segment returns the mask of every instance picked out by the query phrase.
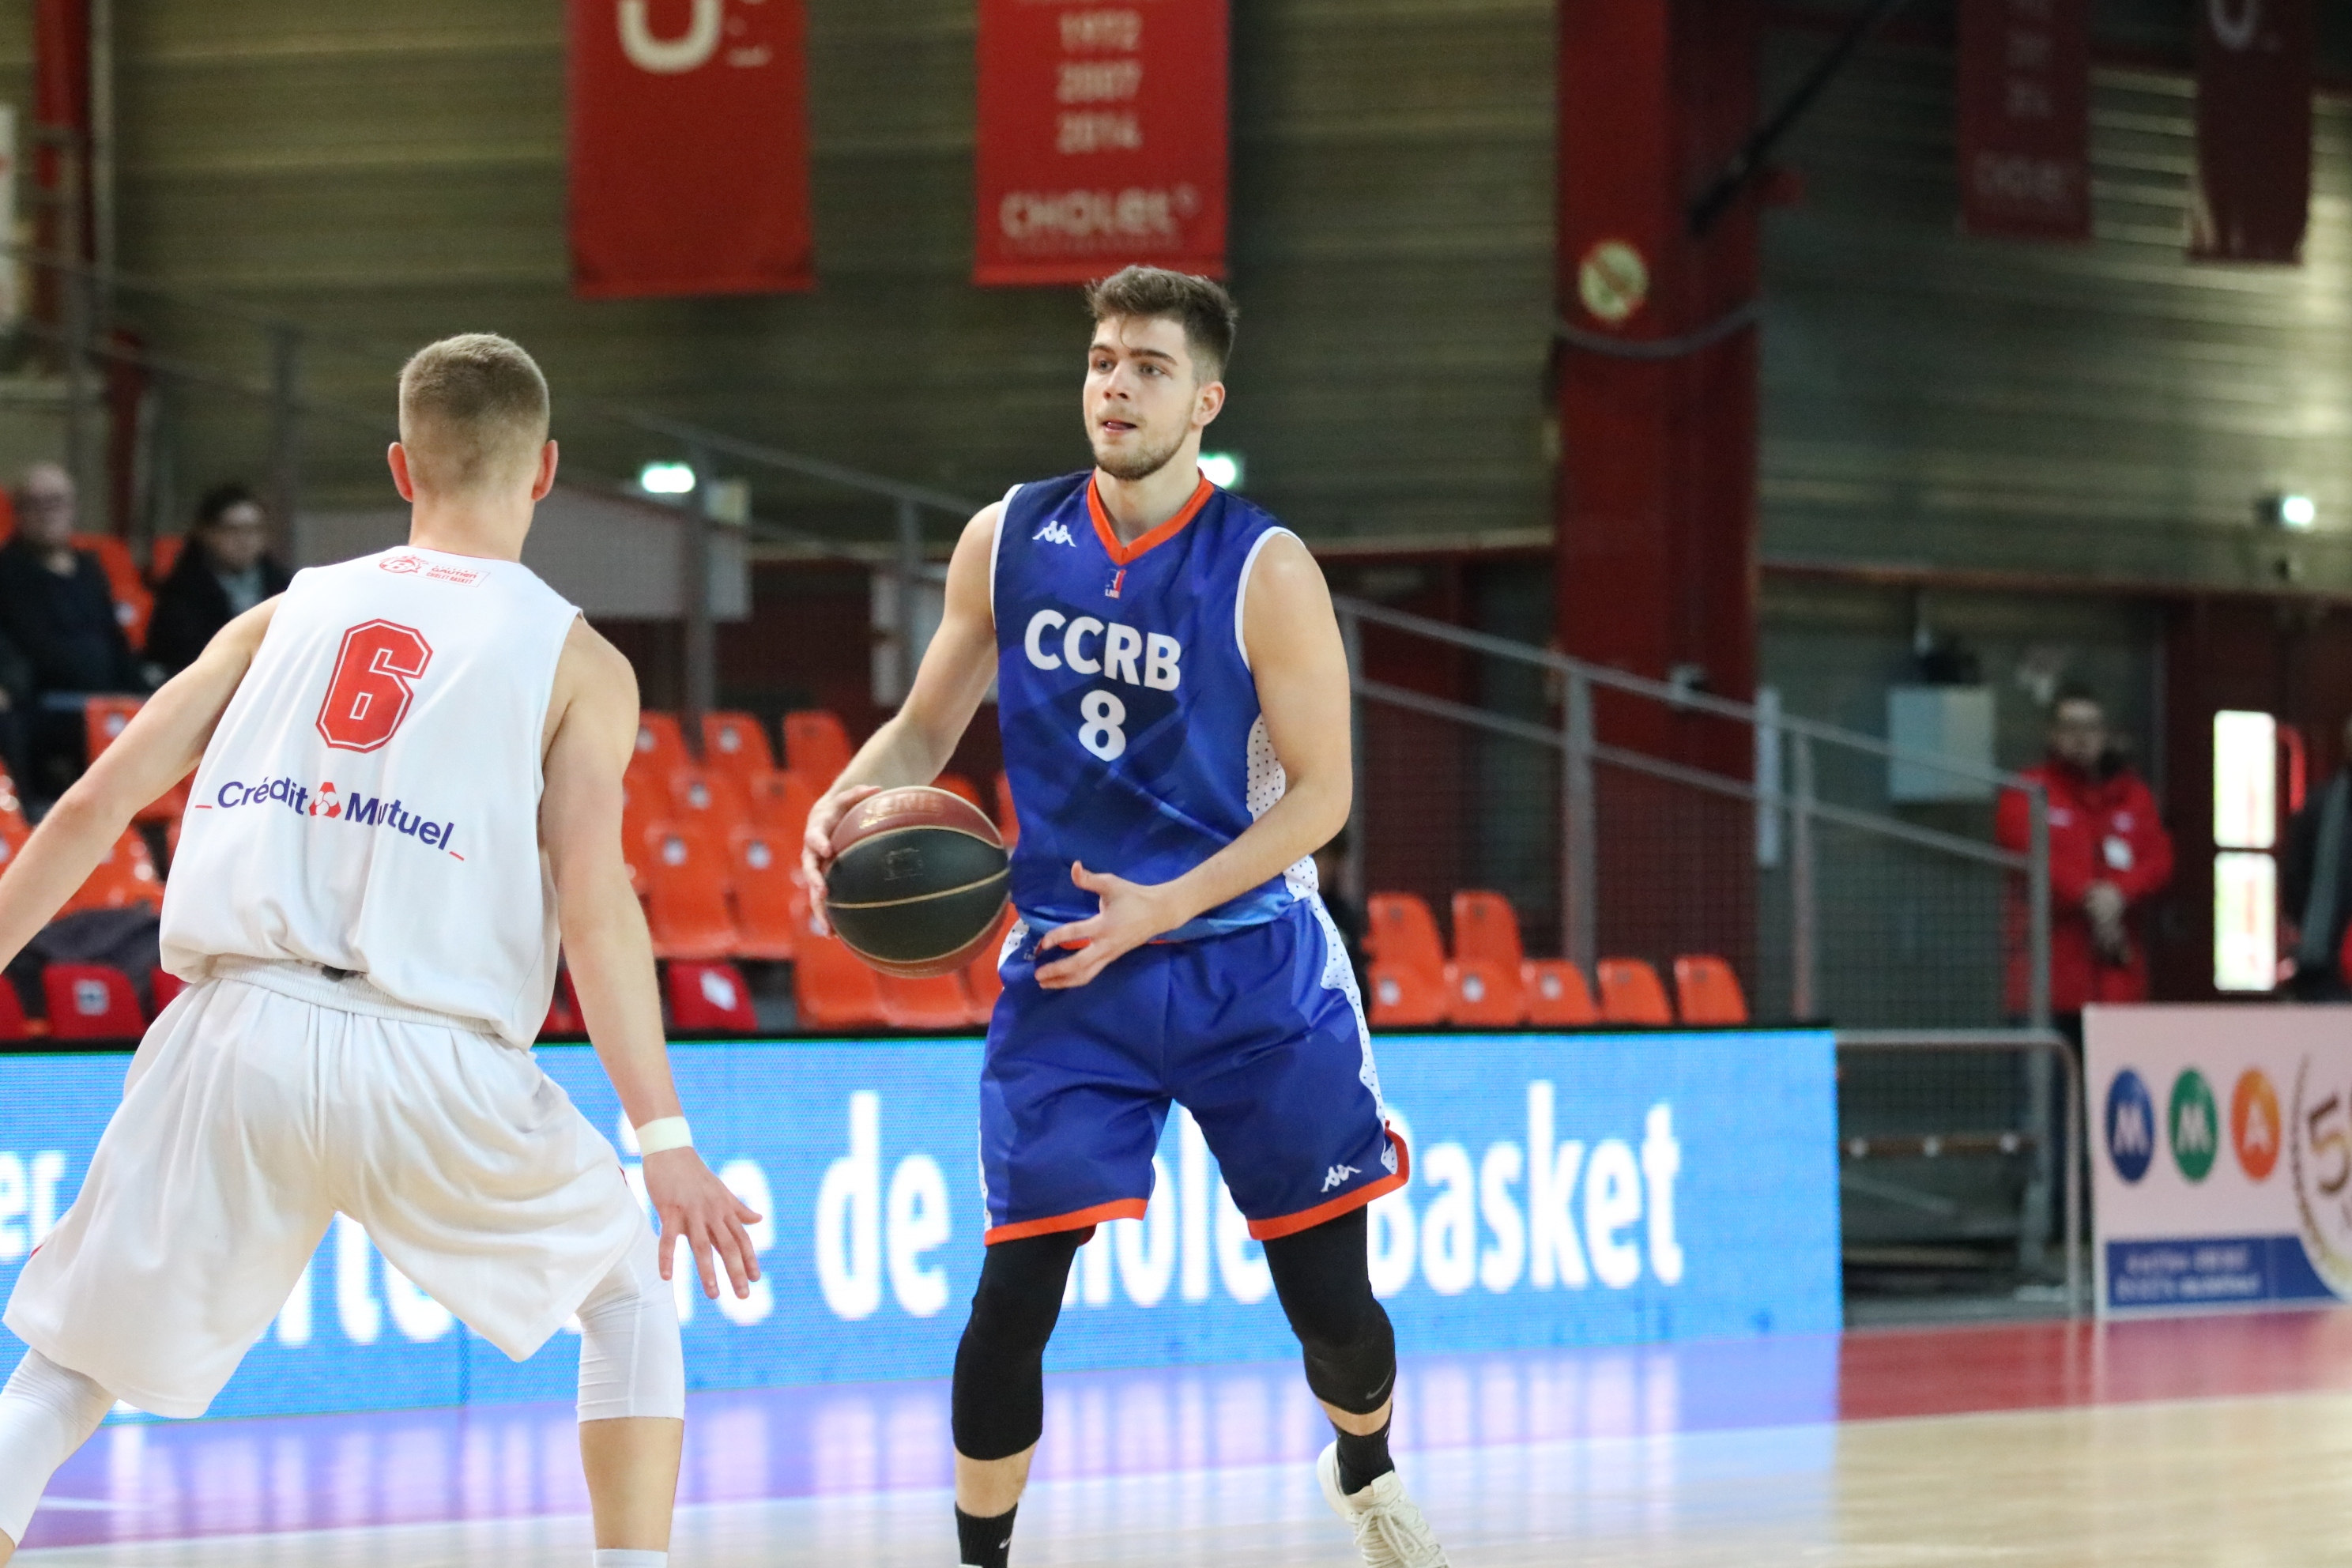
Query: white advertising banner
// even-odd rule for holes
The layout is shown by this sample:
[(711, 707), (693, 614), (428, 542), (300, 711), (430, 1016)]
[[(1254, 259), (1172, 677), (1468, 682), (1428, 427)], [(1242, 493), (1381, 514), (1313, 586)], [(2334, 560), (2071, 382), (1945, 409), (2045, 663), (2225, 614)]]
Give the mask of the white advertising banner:
[(2219, 1005), (2092, 1007), (2085, 1014), (2086, 1092), (2091, 1134), (2097, 1302), (2100, 1315), (2173, 1314), (2260, 1307), (2324, 1306), (2352, 1299), (2352, 1006)]

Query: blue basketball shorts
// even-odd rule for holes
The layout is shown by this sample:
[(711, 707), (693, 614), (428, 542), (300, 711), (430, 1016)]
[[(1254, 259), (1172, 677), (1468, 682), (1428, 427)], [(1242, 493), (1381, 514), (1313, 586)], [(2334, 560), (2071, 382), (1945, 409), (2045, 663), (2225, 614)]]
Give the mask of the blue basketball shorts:
[(1040, 931), (1017, 925), (1000, 966), (1005, 988), (990, 1022), (982, 1086), (982, 1163), (989, 1222), (986, 1244), (1143, 1216), (1153, 1186), (1155, 1152), (1172, 1101), (1192, 1113), (1253, 1237), (1264, 1240), (1293, 1234), (1360, 1207), (1407, 1182), (1408, 1152), (1387, 1128), (1355, 983), (1342, 944), (1318, 899), (1307, 897), (1257, 927), (1184, 942), (1149, 944), (1118, 958), (1085, 987), (1047, 991), (1035, 982)]

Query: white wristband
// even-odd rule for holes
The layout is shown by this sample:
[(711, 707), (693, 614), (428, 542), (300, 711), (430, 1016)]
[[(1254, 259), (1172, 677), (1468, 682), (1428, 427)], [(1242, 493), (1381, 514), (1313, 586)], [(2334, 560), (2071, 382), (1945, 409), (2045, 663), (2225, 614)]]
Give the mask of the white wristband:
[(640, 1154), (646, 1155), (693, 1146), (693, 1138), (687, 1119), (682, 1116), (673, 1116), (651, 1121), (635, 1128)]

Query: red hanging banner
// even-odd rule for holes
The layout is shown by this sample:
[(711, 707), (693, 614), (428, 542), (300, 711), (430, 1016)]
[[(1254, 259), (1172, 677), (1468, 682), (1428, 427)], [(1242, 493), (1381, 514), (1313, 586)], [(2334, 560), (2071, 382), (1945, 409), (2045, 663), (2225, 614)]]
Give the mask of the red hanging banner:
[(804, 289), (814, 285), (804, 101), (804, 16), (801, 0), (568, 0), (570, 234), (575, 294), (591, 298), (730, 294)]
[(1147, 263), (1218, 277), (1224, 271), (1228, 153), (1228, 0), (979, 0), (976, 282), (984, 285), (1057, 284), (1090, 280), (1129, 263)]
[(2089, 0), (1961, 0), (1958, 17), (1958, 144), (1963, 228), (1974, 235), (2077, 241), (2090, 237), (2089, 160)]
[(2190, 204), (2190, 254), (2198, 259), (2299, 264), (2311, 189), (2315, 17), (2312, 0), (2198, 0), (2199, 24), (2197, 125), (2198, 156)]

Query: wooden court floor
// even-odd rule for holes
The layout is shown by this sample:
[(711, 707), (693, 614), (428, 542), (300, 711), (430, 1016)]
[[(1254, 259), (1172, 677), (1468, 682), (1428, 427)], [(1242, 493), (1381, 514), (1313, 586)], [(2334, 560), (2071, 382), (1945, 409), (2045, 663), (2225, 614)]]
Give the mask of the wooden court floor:
[[(2339, 1315), (2207, 1323), (1853, 1336), (1836, 1348), (1827, 1405), (1801, 1363), (1758, 1363), (1767, 1396), (1728, 1404), (1717, 1381), (1739, 1357), (1699, 1354), (1670, 1383), (1675, 1397), (1631, 1401), (1605, 1376), (1541, 1384), (1554, 1401), (1596, 1394), (1607, 1405), (1563, 1436), (1558, 1410), (1537, 1421), (1523, 1398), (1482, 1431), (1474, 1397), (1467, 1426), (1420, 1427), (1405, 1471), (1460, 1568), (1576, 1564), (1712, 1568), (1778, 1563), (1883, 1568), (1944, 1563), (2189, 1568), (2352, 1563), (2352, 1327)], [(1305, 1462), (1289, 1454), (1163, 1471), (1079, 1456), (1050, 1469), (1024, 1505), (1015, 1564), (1319, 1565), (1353, 1562), (1346, 1532), (1325, 1510)], [(224, 1533), (207, 1531), (199, 1496), (184, 1535), (26, 1551), (28, 1565), (415, 1565), (578, 1568), (588, 1560), (585, 1521), (567, 1511)], [(812, 1563), (951, 1564), (947, 1494), (935, 1485), (875, 1486), (691, 1503), (682, 1509), (672, 1559), (681, 1568)], [(92, 1494), (63, 1511), (87, 1538), (110, 1500)], [(1423, 1373), (1424, 1405), (1442, 1404), (1444, 1384)], [(201, 1464), (174, 1484), (203, 1489)], [(901, 1423), (904, 1440), (929, 1442), (931, 1434)]]

